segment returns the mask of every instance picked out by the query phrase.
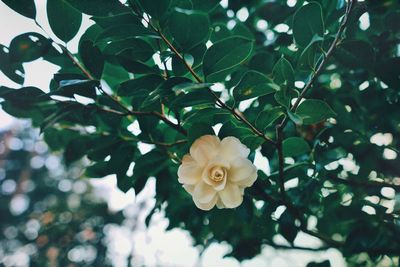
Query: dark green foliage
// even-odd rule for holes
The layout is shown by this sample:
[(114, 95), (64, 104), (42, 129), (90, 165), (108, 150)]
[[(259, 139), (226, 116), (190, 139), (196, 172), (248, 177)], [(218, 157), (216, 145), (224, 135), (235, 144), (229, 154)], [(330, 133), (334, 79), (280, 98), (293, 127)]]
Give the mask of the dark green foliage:
[[(393, 198), (398, 193), (400, 112), (399, 2), (394, 0), (357, 2), (337, 0), (298, 1), (291, 7), (286, 0), (268, 1), (227, 1), (227, 8), (216, 1), (186, 0), (130, 0), (123, 4), (116, 0), (60, 0), (48, 5), (48, 17), (53, 33), (66, 43), (75, 36), (83, 13), (89, 15), (94, 23), (80, 39), (78, 52), (75, 56), (64, 47), (37, 33), (24, 33), (14, 38), (9, 47), (0, 47), (0, 70), (12, 80), (20, 84), (24, 82), (23, 63), (42, 58), (61, 67), (48, 88), (25, 87), (16, 89), (0, 86), (1, 107), (14, 117), (29, 118), (44, 132), (45, 140), (53, 150), (63, 151), (65, 162), (70, 165), (84, 157), (92, 162), (84, 174), (89, 177), (117, 176), (119, 188), (125, 192), (133, 187), (138, 194), (144, 187), (149, 177), (156, 178), (156, 205), (149, 216), (162, 209), (169, 220), (169, 229), (179, 227), (189, 231), (196, 244), (204, 246), (216, 241), (227, 241), (232, 247), (231, 255), (241, 260), (254, 257), (266, 245), (275, 246), (276, 235), (282, 235), (288, 242), (288, 247), (298, 243), (297, 235), (302, 232), (320, 239), (322, 244), (320, 249), (335, 248), (341, 251), (350, 266), (379, 266), (388, 256), (392, 259), (400, 254), (398, 212), (393, 210)], [(234, 210), (199, 211), (177, 180), (177, 171), (181, 160), (195, 140), (204, 134), (216, 134), (221, 138), (234, 135), (251, 150), (249, 158), (253, 160), (261, 155), (268, 158), (270, 173), (259, 171), (256, 183), (245, 191), (243, 204)], [(32, 18), (36, 15), (34, 5), (3, 0), (6, 4), (21, 14)], [(369, 18), (369, 26), (363, 22), (361, 30), (359, 19), (366, 11)], [(307, 266), (330, 266), (330, 261), (312, 262)], [(151, 144), (150, 150), (143, 154), (139, 150), (142, 143)], [(249, 18), (237, 17), (239, 10), (248, 10)], [(385, 136), (385, 142), (374, 141), (380, 136)], [(57, 5), (67, 5), (61, 13)]]
[(20, 14), (29, 18), (34, 19), (36, 18), (36, 8), (34, 0), (2, 0), (2, 2)]
[[(47, 1), (47, 14), (50, 26), (55, 35), (60, 39), (65, 42), (70, 41), (77, 33), (81, 25), (82, 19), (82, 14), (68, 3), (67, 0), (54, 0), (50, 1)], [(63, 17), (63, 20), (60, 20), (60, 17)], [(69, 23), (64, 23), (67, 21)]]

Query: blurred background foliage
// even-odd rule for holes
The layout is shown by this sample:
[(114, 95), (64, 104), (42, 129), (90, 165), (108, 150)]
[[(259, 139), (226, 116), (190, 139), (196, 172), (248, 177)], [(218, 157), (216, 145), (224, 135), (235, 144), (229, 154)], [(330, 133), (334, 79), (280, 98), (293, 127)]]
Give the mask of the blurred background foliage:
[(113, 224), (120, 225), (124, 218), (122, 212), (111, 212), (104, 200), (92, 192), (92, 188), (88, 181), (78, 178), (83, 168), (77, 165), (66, 169), (58, 155), (49, 154), (48, 147), (44, 142), (37, 139), (37, 131), (22, 126), (12, 131), (1, 132), (0, 161), (1, 214), (0, 219), (0, 243), (1, 265), (6, 266), (74, 266), (76, 262), (82, 266), (111, 266), (111, 259), (107, 258), (107, 244), (106, 239), (107, 227)]
[[(394, 0), (344, 1), (267, 1), (263, 0), (239, 1), (162, 0), (155, 4), (148, 0), (118, 1), (53, 0), (47, 2), (48, 29), (37, 21), (34, 1), (2, 1), (18, 13), (34, 20), (40, 33), (22, 33), (0, 49), (0, 70), (21, 87), (24, 83), (24, 64), (39, 59), (53, 63), (60, 68), (47, 88), (24, 87), (17, 89), (0, 86), (3, 110), (16, 117), (31, 119), (34, 126), (39, 127), (48, 146), (54, 151), (63, 151), (63, 160), (67, 167), (72, 167), (83, 158), (90, 161), (83, 176), (90, 177), (117, 176), (118, 187), (125, 192), (134, 187), (136, 195), (145, 187), (149, 177), (156, 177), (156, 203), (150, 215), (162, 210), (169, 221), (168, 229), (181, 228), (189, 231), (196, 244), (206, 247), (216, 241), (227, 241), (233, 248), (229, 255), (241, 260), (254, 257), (266, 246), (312, 250), (339, 249), (350, 266), (395, 266), (400, 251), (398, 214), (394, 202), (400, 188), (399, 151), (400, 114), (398, 110), (400, 93), (399, 2)], [(235, 210), (215, 210), (204, 212), (196, 209), (190, 197), (177, 181), (176, 174), (180, 159), (197, 137), (208, 133), (237, 137), (252, 150), (251, 159), (267, 157), (270, 165), (260, 167), (258, 182), (246, 192), (243, 204)], [(97, 203), (85, 202), (81, 193), (81, 205), (75, 208), (77, 217), (82, 206), (97, 205), (95, 213), (102, 219), (87, 222), (87, 228), (101, 227), (118, 216), (108, 217), (106, 209)], [(80, 224), (72, 231), (74, 215), (65, 215), (72, 232), (68, 238), (102, 249), (99, 235), (91, 241), (72, 237), (84, 230)], [(89, 15), (92, 24), (79, 39), (77, 54), (67, 47)], [(65, 203), (56, 201), (53, 206), (40, 209), (40, 200), (31, 199), (32, 213), (62, 208), (71, 209), (67, 196)], [(301, 232), (319, 238), (319, 246), (308, 247), (297, 240)], [(304, 103), (293, 103), (310, 80), (313, 88), (306, 92)], [(19, 223), (41, 225), (42, 216), (26, 219), (15, 217)], [(22, 162), (13, 177), (25, 176)], [(283, 118), (286, 126), (276, 133), (276, 127)], [(345, 13), (346, 23), (343, 36), (340, 21)], [(329, 261), (308, 266), (330, 266)], [(53, 221), (62, 218), (53, 214)], [(20, 233), (10, 225), (11, 232)], [(42, 235), (38, 229), (36, 240)]]

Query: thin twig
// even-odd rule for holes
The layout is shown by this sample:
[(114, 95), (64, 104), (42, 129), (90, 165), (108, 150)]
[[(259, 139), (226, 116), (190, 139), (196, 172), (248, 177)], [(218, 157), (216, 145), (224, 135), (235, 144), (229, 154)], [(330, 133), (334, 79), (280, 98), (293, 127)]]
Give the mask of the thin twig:
[[(110, 94), (109, 94), (103, 89), (101, 85), (99, 85), (98, 88), (101, 93), (111, 100), (123, 110), (126, 112), (121, 114), (121, 112), (101, 107), (97, 107), (103, 111), (110, 112), (116, 114), (123, 115), (146, 116), (154, 116), (158, 118), (171, 127), (184, 135), (188, 135), (186, 131), (181, 125), (174, 123), (164, 116), (166, 115), (153, 111), (149, 112), (133, 111), (128, 108), (124, 105), (116, 98)], [(51, 39), (50, 37), (40, 24), (36, 21), (37, 26), (44, 32), (47, 34), (50, 39), (54, 43), (61, 48), (64, 54), (68, 56), (68, 57), (76, 67), (80, 69), (80, 70), (87, 78), (91, 80), (96, 80), (83, 66), (64, 45), (58, 43)]]
[[(234, 117), (248, 126), (255, 134), (271, 144), (276, 145), (275, 141), (270, 138), (263, 133), (253, 125), (246, 119), (244, 115), (237, 111), (233, 108), (226, 105), (209, 87), (208, 89), (215, 99), (218, 106), (229, 111)], [(182, 62), (194, 78), (199, 84), (204, 82), (200, 77), (194, 70), (187, 62), (182, 55), (161, 31), (161, 30), (156, 27), (152, 24), (150, 20), (148, 20), (142, 16), (141, 18), (145, 20), (146, 22), (160, 37), (170, 49)]]
[[(277, 139), (276, 146), (277, 147), (279, 163), (278, 162), (279, 174), (279, 181), (280, 191), (283, 203), (293, 215), (297, 217), (300, 221), (300, 228), (303, 232), (316, 237), (328, 244), (335, 247), (339, 247), (343, 245), (342, 243), (334, 240), (329, 237), (308, 229), (307, 224), (302, 213), (286, 198), (284, 183), (284, 168), (283, 143), (283, 131), (288, 121), (288, 117), (285, 117), (280, 124), (277, 125), (276, 130)], [(338, 44), (341, 39), (343, 33), (345, 29), (354, 4), (355, 0), (350, 0), (346, 7), (345, 14), (334, 39), (323, 59), (311, 76), (310, 80), (307, 83), (291, 108), (291, 111), (294, 112), (299, 105), (301, 101), (312, 86), (315, 81), (324, 68)]]
[[(325, 55), (323, 59), (316, 69), (313, 73), (310, 79), (304, 87), (299, 96), (291, 108), (292, 113), (295, 111), (306, 94), (310, 89), (319, 75), (322, 71), (336, 48), (340, 40), (347, 25), (350, 14), (354, 7), (355, 0), (349, 0), (346, 9), (343, 19), (341, 23), (334, 39)], [(288, 117), (285, 117), (279, 127), (283, 129), (288, 121)]]
[[(296, 101), (292, 106), (291, 111), (295, 111), (298, 106), (305, 95), (312, 86), (330, 58), (338, 43), (341, 38), (346, 26), (351, 12), (353, 8), (354, 0), (350, 0), (346, 7), (346, 11), (337, 33), (326, 55), (317, 68), (317, 70), (312, 74), (311, 78), (305, 86)], [(285, 195), (284, 190), (284, 166), (283, 149), (282, 145), (283, 141), (283, 130), (286, 125), (288, 121), (288, 117), (285, 117), (279, 125), (278, 123), (276, 130), (277, 140), (277, 144), (276, 146), (278, 151), (279, 165), (279, 177), (280, 189), (283, 196)]]
[(171, 143), (160, 142), (154, 141), (150, 142), (144, 141), (140, 141), (148, 144), (152, 144), (165, 147), (171, 147), (187, 143), (189, 141), (185, 140), (178, 140), (178, 141)]
[(283, 145), (283, 131), (278, 127), (277, 126), (276, 129), (277, 140), (276, 145), (278, 156), (278, 160), (279, 164), (278, 168), (279, 168), (278, 172), (279, 174), (278, 179), (280, 191), (282, 198), (286, 200), (286, 195), (284, 183), (285, 183), (284, 172), (284, 164)]

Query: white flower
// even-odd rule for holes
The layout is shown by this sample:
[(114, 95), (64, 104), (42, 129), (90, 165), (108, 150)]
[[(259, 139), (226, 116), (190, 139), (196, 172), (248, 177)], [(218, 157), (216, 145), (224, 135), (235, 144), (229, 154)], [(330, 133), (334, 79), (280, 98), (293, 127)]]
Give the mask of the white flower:
[(197, 207), (203, 210), (211, 210), (216, 204), (218, 208), (234, 208), (239, 206), (243, 200), (244, 188), (252, 186), (257, 178), (257, 169), (247, 157), (251, 151), (235, 137), (226, 137), (221, 141), (217, 136), (209, 135), (204, 135), (196, 140), (192, 145), (190, 149), (190, 154), (185, 155), (178, 170), (178, 181), (183, 184), (186, 191), (192, 195), (193, 200)]

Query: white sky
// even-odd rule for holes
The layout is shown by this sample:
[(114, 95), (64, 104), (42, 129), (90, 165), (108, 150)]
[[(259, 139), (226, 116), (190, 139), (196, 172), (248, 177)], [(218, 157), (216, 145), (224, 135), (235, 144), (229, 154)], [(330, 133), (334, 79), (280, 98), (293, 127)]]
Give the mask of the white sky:
[[(234, 267), (238, 266), (253, 267), (269, 266), (274, 267), (303, 267), (311, 260), (320, 261), (330, 258), (332, 266), (345, 266), (341, 256), (336, 250), (330, 250), (318, 253), (282, 250), (278, 251), (268, 247), (264, 249), (262, 254), (249, 261), (245, 261), (241, 264), (233, 258), (222, 258), (230, 249), (226, 244), (214, 244), (200, 257), (197, 249), (192, 245), (192, 241), (188, 233), (178, 229), (165, 232), (168, 222), (160, 213), (147, 230), (144, 226), (144, 215), (141, 211), (139, 230), (132, 235), (127, 235), (124, 227), (109, 229), (111, 236), (117, 237), (109, 241), (115, 249), (116, 256), (120, 254), (121, 258), (115, 257), (115, 266), (127, 266), (122, 257), (133, 249), (136, 256), (135, 263), (147, 266), (156, 266), (160, 264), (164, 266), (197, 266), (210, 267), (219, 266)], [(93, 180), (93, 185), (107, 200), (111, 209), (116, 210), (123, 209), (127, 212), (138, 213), (138, 204), (146, 202), (145, 209), (150, 210), (153, 204), (151, 196), (154, 195), (154, 180), (150, 179), (144, 191), (135, 198), (132, 190), (125, 195), (116, 188), (115, 177), (110, 176), (106, 178)], [(13, 37), (24, 32), (35, 31), (41, 32), (33, 21), (18, 14), (13, 11), (0, 1), (0, 23), (2, 27), (0, 33), (0, 43), (6, 46), (10, 44)], [(26, 76), (24, 86), (35, 86), (46, 91), (53, 74), (59, 69), (56, 65), (39, 60), (24, 64)], [(51, 33), (45, 15), (45, 1), (37, 1), (38, 19), (41, 25), (45, 27), (46, 32)], [(9, 129), (15, 120), (0, 109), (0, 130)], [(318, 245), (319, 241), (300, 233), (295, 244), (302, 245)], [(268, 160), (257, 153), (255, 162), (257, 166), (268, 172)], [(16, 88), (20, 87), (0, 72), (0, 85)], [(79, 38), (77, 36), (68, 46), (70, 50), (75, 52)], [(82, 34), (89, 24), (88, 18), (85, 16), (83, 25), (78, 35)], [(284, 242), (282, 237), (278, 241)], [(126, 251), (120, 249), (126, 247)]]

